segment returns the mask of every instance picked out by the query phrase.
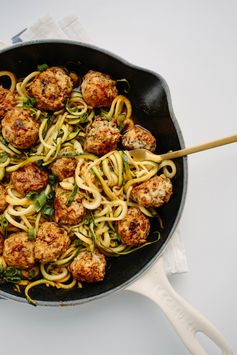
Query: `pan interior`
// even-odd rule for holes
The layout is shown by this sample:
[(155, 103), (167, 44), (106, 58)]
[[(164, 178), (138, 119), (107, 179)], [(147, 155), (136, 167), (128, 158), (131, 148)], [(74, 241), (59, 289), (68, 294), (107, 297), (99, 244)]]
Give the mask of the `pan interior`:
[[(158, 75), (131, 65), (116, 57), (96, 48), (70, 42), (54, 41), (56, 42), (40, 42), (21, 45), (2, 52), (0, 56), (1, 60), (1, 70), (9, 70), (14, 72), (20, 79), (36, 69), (38, 64), (59, 65), (75, 71), (82, 75), (91, 69), (107, 73), (115, 79), (126, 78), (131, 86), (127, 97), (131, 100), (135, 119), (137, 123), (151, 131), (157, 140), (157, 149), (159, 153), (180, 149), (182, 145), (182, 137), (177, 122), (172, 114), (169, 95), (165, 82)], [(94, 298), (121, 286), (141, 272), (159, 253), (160, 249), (164, 247), (180, 215), (186, 189), (186, 168), (184, 159), (176, 159), (177, 175), (173, 180), (174, 192), (169, 203), (160, 209), (159, 213), (164, 223), (164, 230), (160, 229), (156, 219), (152, 221), (150, 240), (155, 239), (154, 232), (160, 230), (161, 234), (160, 241), (127, 256), (108, 258), (108, 268), (104, 282), (84, 285), (82, 289), (65, 290), (41, 286), (31, 289), (31, 297), (38, 301), (43, 301), (49, 304), (53, 302), (66, 303), (78, 303), (83, 302), (89, 298)], [(13, 285), (1, 285), (1, 292), (11, 298), (15, 296), (20, 300), (23, 296), (15, 291)]]

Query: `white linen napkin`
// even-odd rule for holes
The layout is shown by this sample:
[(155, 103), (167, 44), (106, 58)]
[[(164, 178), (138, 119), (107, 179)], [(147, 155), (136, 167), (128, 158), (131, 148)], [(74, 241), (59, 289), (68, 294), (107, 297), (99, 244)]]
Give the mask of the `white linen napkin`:
[[(72, 16), (67, 16), (60, 20), (56, 22), (53, 18), (49, 16), (44, 16), (46, 17), (39, 18), (33, 25), (28, 28), (23, 30), (12, 38), (12, 43), (41, 39), (69, 39), (86, 43), (91, 43), (91, 40), (85, 30), (81, 25), (79, 21), (78, 17)], [(168, 274), (179, 273), (188, 271), (188, 267), (185, 249), (181, 233), (180, 233), (179, 229), (177, 229), (171, 239), (164, 253), (164, 261), (165, 269)], [(0, 48), (2, 43), (0, 42)]]

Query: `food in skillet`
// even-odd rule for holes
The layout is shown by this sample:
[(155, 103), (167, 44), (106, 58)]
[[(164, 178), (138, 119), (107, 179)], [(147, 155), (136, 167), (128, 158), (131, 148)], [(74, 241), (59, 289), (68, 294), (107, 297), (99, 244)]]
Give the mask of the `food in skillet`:
[(43, 65), (22, 80), (17, 80), (12, 72), (0, 72), (0, 76), (9, 76), (11, 80), (10, 89), (0, 87), (0, 117), (1, 121), (0, 152), (0, 208), (1, 218), (0, 241), (0, 282), (13, 282), (20, 293), (24, 288), (26, 297), (30, 303), (36, 304), (29, 295), (29, 289), (41, 284), (66, 289), (82, 286), (81, 282), (101, 282), (105, 277), (108, 257), (126, 255), (157, 241), (149, 237), (151, 218), (158, 218), (158, 208), (169, 201), (173, 191), (171, 179), (175, 176), (176, 171), (174, 163), (170, 161), (164, 161), (160, 164), (149, 161), (135, 161), (128, 151), (137, 148), (145, 148), (153, 152), (156, 148), (156, 140), (150, 132), (134, 123), (131, 104), (127, 97), (118, 94), (116, 83), (109, 75), (91, 70), (83, 77), (80, 85), (79, 76), (62, 68)]

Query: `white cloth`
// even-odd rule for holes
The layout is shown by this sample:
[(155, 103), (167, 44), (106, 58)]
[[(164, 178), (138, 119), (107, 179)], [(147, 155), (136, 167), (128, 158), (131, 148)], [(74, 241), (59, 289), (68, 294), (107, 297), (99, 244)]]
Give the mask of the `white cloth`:
[(89, 43), (90, 41), (89, 36), (81, 25), (79, 21), (78, 17), (72, 16), (67, 16), (60, 20), (61, 21), (55, 22), (49, 15), (44, 17), (40, 18), (30, 27), (24, 32), (20, 35), (20, 39), (23, 41), (35, 40), (40, 39), (68, 39), (85, 42)]
[[(73, 16), (69, 16), (65, 17), (59, 21), (55, 23), (54, 19), (48, 16), (46, 16), (37, 20), (34, 24), (18, 35), (14, 36), (12, 40), (14, 42), (27, 41), (31, 40), (44, 39), (69, 39), (77, 41), (89, 43), (91, 41), (88, 35), (85, 30), (81, 25), (79, 21), (78, 17)], [(177, 229), (170, 241), (164, 253), (164, 262), (165, 268), (167, 273), (174, 273), (187, 272), (188, 268), (186, 254), (184, 245), (182, 237), (180, 231)]]

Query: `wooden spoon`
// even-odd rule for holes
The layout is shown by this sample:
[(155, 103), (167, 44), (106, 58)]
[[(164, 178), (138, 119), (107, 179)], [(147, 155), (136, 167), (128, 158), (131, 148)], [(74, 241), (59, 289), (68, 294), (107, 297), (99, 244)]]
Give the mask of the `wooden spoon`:
[(136, 149), (129, 151), (129, 152), (134, 159), (139, 161), (148, 160), (149, 160), (160, 163), (162, 160), (173, 159), (181, 157), (198, 152), (221, 146), (232, 143), (237, 142), (237, 135), (233, 135), (220, 139), (216, 140), (203, 144), (192, 147), (166, 153), (165, 154), (157, 155), (145, 149)]

